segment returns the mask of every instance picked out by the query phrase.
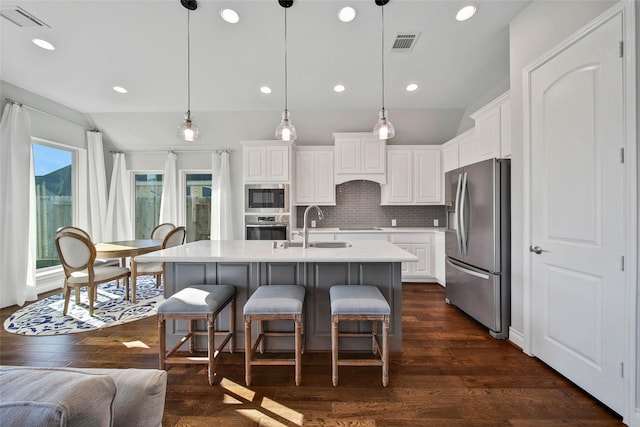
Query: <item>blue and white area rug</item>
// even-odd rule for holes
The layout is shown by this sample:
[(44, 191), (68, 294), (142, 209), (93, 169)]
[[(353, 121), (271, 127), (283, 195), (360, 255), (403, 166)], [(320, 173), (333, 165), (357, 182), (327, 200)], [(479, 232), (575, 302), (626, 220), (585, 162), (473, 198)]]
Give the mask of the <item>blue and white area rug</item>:
[(157, 306), (164, 300), (162, 287), (155, 288), (155, 278), (151, 276), (138, 277), (138, 283), (136, 287), (136, 304), (124, 299), (125, 288), (121, 285), (118, 289), (115, 281), (104, 284), (98, 286), (98, 296), (94, 304), (94, 316), (89, 316), (89, 301), (85, 287), (81, 291), (80, 305), (76, 305), (74, 292), (72, 290), (67, 316), (63, 316), (64, 298), (62, 293), (45, 298), (34, 303), (23, 307), (9, 317), (4, 324), (5, 330), (12, 333), (23, 335), (54, 335), (75, 333), (105, 328), (145, 318), (156, 314)]

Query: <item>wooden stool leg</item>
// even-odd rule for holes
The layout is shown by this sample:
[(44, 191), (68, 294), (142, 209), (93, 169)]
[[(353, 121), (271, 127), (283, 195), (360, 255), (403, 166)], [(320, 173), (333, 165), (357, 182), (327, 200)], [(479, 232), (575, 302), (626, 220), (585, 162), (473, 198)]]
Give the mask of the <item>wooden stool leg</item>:
[(301, 371), (302, 339), (302, 335), (301, 316), (296, 316), (295, 323), (295, 380), (296, 386), (299, 386), (301, 382)]
[(339, 322), (337, 316), (332, 316), (331, 342), (332, 358), (332, 380), (333, 386), (338, 386), (338, 328)]
[(208, 331), (208, 380), (210, 385), (213, 385), (214, 381), (215, 371), (215, 320), (212, 315), (207, 317)]
[(251, 386), (251, 360), (252, 356), (251, 333), (251, 322), (250, 317), (245, 316), (245, 382), (247, 386)]
[(195, 330), (195, 320), (189, 320), (189, 336), (190, 334), (189, 343), (189, 349), (190, 353), (194, 353), (195, 351), (195, 336), (193, 333)]
[(165, 319), (163, 315), (158, 315), (158, 322), (159, 344), (159, 369), (164, 370), (165, 368), (166, 342), (166, 334)]
[(233, 298), (230, 303), (229, 312), (229, 330), (231, 334), (231, 340), (230, 338), (229, 348), (231, 354), (235, 351), (235, 318), (236, 314), (235, 305), (235, 298)]
[(260, 339), (259, 346), (259, 350), (260, 354), (264, 354), (264, 342), (265, 340), (263, 335), (264, 333), (264, 329), (263, 320), (258, 320), (258, 339)]
[(383, 354), (382, 356), (383, 360), (382, 373), (382, 382), (385, 387), (388, 385), (389, 373), (388, 374), (389, 366), (389, 344), (388, 340), (389, 330), (389, 316), (384, 316), (383, 325), (383, 339), (382, 350)]
[(374, 355), (377, 354), (377, 350), (376, 337), (378, 333), (378, 324), (377, 320), (373, 320), (371, 321), (372, 331), (372, 351)]

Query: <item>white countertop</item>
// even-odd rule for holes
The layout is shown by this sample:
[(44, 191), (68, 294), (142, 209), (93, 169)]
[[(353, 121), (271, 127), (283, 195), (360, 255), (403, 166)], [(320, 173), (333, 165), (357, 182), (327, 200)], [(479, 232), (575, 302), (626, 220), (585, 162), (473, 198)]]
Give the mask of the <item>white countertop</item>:
[(273, 241), (251, 240), (237, 240), (221, 241), (201, 240), (135, 257), (136, 262), (389, 262), (418, 261), (418, 257), (385, 240), (348, 240), (353, 246), (346, 248), (310, 248), (304, 249), (300, 247), (280, 248), (273, 248)]
[[(361, 233), (384, 233), (397, 232), (404, 233), (427, 232), (443, 232), (447, 229), (444, 227), (380, 227), (377, 229), (342, 229), (335, 227), (317, 227), (315, 228), (309, 228), (310, 233)], [(302, 228), (297, 228), (296, 231), (302, 231)]]

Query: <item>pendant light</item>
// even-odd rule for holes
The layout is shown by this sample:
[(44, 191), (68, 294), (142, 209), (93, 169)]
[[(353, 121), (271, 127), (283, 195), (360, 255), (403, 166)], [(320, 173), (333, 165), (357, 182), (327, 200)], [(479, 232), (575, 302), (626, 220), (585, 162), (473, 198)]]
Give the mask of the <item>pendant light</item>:
[(379, 118), (373, 130), (374, 135), (378, 138), (382, 140), (393, 138), (395, 135), (395, 131), (393, 126), (387, 116), (387, 112), (384, 105), (385, 104), (384, 71), (385, 70), (384, 65), (384, 7), (390, 0), (375, 0), (376, 5), (381, 6), (382, 26), (381, 46), (382, 82), (382, 108), (379, 113)]
[(287, 9), (293, 5), (293, 0), (278, 0), (279, 4), (284, 8), (284, 38), (285, 42), (284, 63), (285, 91), (285, 106), (280, 123), (276, 129), (275, 134), (276, 139), (283, 141), (294, 141), (297, 137), (297, 135), (295, 127), (290, 120), (290, 116), (287, 108), (288, 94), (287, 55)]
[(197, 9), (197, 0), (181, 0), (181, 4), (187, 9), (187, 52), (188, 84), (188, 109), (186, 113), (184, 122), (179, 125), (177, 135), (180, 139), (189, 142), (200, 139), (200, 132), (198, 128), (191, 119), (190, 104), (190, 12)]

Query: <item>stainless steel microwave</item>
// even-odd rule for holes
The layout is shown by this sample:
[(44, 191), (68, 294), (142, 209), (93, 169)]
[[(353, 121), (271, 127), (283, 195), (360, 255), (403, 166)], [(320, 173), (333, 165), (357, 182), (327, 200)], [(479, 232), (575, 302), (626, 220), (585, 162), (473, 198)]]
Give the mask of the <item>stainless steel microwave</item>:
[(289, 212), (289, 184), (245, 184), (245, 212), (265, 212), (276, 213)]

